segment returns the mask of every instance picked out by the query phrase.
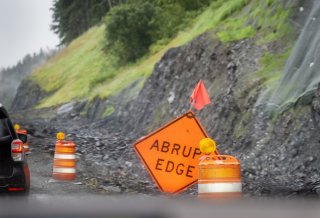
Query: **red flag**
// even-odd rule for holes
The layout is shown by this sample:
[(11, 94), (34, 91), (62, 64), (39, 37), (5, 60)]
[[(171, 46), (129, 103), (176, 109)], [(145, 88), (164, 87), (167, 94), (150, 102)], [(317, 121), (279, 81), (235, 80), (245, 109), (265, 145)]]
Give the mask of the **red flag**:
[(204, 84), (202, 80), (200, 80), (198, 84), (196, 86), (191, 96), (190, 97), (190, 102), (194, 107), (195, 109), (200, 110), (206, 105), (210, 103), (211, 103), (211, 101), (207, 91)]

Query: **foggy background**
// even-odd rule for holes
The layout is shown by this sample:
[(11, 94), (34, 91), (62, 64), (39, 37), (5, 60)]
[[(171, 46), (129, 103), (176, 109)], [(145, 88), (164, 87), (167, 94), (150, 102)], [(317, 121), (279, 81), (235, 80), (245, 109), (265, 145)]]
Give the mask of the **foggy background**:
[(52, 12), (50, 9), (53, 4), (53, 0), (0, 0), (0, 78), (0, 103), (9, 109), (15, 97), (18, 88), (21, 83), (27, 76), (31, 74), (34, 69), (43, 63), (57, 52), (56, 47), (59, 43), (58, 36), (53, 33), (50, 29), (50, 25), (52, 21)]
[(50, 9), (53, 3), (53, 0), (0, 0), (0, 32), (1, 30), (0, 39), (0, 70), (3, 68), (14, 65), (27, 54), (31, 54), (40, 50), (40, 48), (47, 49), (47, 47), (52, 48), (59, 44), (58, 36), (55, 35), (50, 29), (52, 12)]

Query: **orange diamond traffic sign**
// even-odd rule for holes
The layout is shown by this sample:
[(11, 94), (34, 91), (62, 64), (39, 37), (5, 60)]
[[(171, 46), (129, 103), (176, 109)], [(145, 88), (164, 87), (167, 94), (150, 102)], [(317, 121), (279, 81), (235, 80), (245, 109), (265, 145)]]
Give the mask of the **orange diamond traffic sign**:
[(179, 117), (145, 137), (136, 142), (134, 146), (136, 152), (161, 191), (168, 193), (179, 193), (197, 182), (198, 178), (198, 164), (201, 153), (199, 147), (199, 143), (203, 138), (207, 138), (208, 136), (195, 114), (191, 110), (185, 114)]

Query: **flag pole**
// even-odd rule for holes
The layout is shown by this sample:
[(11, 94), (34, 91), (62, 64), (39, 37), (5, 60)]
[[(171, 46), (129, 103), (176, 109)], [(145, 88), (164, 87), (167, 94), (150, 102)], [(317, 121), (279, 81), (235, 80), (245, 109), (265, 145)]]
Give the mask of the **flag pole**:
[(189, 110), (193, 110), (192, 109), (195, 103), (195, 100), (192, 100), (191, 105), (189, 109)]

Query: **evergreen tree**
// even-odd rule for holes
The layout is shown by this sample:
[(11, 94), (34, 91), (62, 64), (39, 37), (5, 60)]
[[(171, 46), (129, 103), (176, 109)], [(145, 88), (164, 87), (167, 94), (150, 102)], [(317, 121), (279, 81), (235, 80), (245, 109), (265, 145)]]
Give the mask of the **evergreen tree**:
[(51, 28), (59, 37), (61, 41), (61, 44), (67, 44), (87, 30), (92, 26), (98, 23), (112, 7), (120, 3), (120, 0), (55, 0), (52, 8), (53, 14), (53, 22)]

